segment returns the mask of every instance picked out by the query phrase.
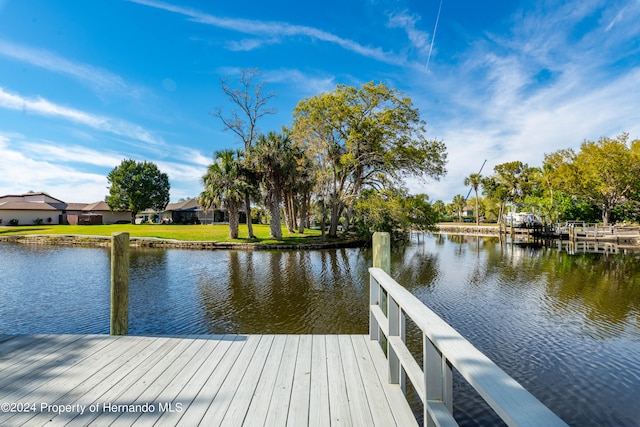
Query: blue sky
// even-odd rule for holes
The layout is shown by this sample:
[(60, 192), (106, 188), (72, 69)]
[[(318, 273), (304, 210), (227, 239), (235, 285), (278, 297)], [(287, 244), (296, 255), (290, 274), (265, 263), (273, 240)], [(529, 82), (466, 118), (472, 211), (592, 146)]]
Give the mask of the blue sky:
[(468, 194), (462, 180), (488, 160), (482, 174), (491, 174), (494, 165), (516, 159), (538, 167), (546, 154), (562, 148), (578, 147), (582, 141), (629, 132), (632, 140), (640, 136), (640, 0), (525, 1), (499, 0), (490, 2), (444, 0), (434, 38), (439, 0), (381, 0), (302, 2), (135, 0), (0, 0), (0, 195), (42, 190), (67, 202), (92, 202), (104, 199), (107, 192), (106, 174), (124, 158), (152, 161), (170, 176), (172, 201), (200, 194), (200, 181), (215, 149), (240, 146), (232, 133), (222, 131), (222, 124), (210, 114), (219, 107), (228, 112), (232, 107), (220, 91), (220, 77), (235, 79), (242, 68), (260, 68), (269, 89), (278, 94), (271, 105), (279, 111), (260, 123), (261, 131), (278, 130), (292, 121), (291, 111), (299, 100), (334, 89), (337, 84), (358, 85), (371, 81), (384, 82), (411, 97), (427, 124), (428, 138), (442, 140), (448, 148), (448, 174), (439, 181), (412, 179), (406, 182), (412, 193), (425, 192), (434, 200), (450, 201), (455, 194)]

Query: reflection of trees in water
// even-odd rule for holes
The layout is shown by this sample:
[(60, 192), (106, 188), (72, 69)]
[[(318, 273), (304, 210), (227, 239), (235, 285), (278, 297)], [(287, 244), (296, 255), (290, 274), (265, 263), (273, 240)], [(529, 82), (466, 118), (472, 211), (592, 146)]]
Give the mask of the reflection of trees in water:
[[(398, 282), (446, 316), (456, 306), (462, 304), (464, 309), (479, 310), (483, 299), (497, 310), (509, 309), (541, 317), (541, 321), (555, 322), (576, 315), (584, 317), (585, 328), (599, 329), (608, 336), (619, 334), (620, 324), (633, 321), (640, 307), (640, 260), (633, 256), (592, 254), (572, 255), (549, 248), (500, 243), (496, 237), (472, 236), (434, 236), (434, 241), (393, 248), (391, 260), (392, 275)], [(212, 254), (210, 267), (197, 266), (197, 298), (208, 332), (276, 333), (366, 333), (368, 328), (368, 268), (371, 264), (371, 248), (313, 251), (274, 251), (270, 252), (234, 251)], [(151, 258), (140, 261), (153, 270), (152, 266), (158, 264), (159, 276), (166, 275), (161, 261)], [(500, 320), (503, 315), (486, 313), (487, 320)], [(462, 257), (451, 256), (455, 253), (464, 253)], [(454, 276), (457, 283), (448, 283)]]
[[(546, 289), (546, 294), (551, 303), (549, 307), (555, 310), (566, 310), (570, 307), (581, 307), (579, 311), (592, 321), (596, 321), (601, 328), (608, 329), (610, 325), (625, 322), (631, 311), (640, 309), (640, 261), (637, 257), (586, 253), (578, 255), (572, 255), (553, 249), (542, 248), (534, 249), (525, 247), (513, 250), (510, 268), (502, 268), (503, 274), (507, 274), (519, 283), (527, 283), (542, 280)], [(614, 328), (608, 332), (615, 332)]]
[[(477, 286), (490, 283), (507, 288), (531, 288), (542, 284), (545, 289), (544, 307), (553, 318), (568, 315), (567, 310), (577, 310), (590, 320), (597, 323), (597, 327), (608, 335), (618, 335), (621, 331), (612, 325), (628, 322), (628, 316), (640, 309), (640, 258), (633, 255), (621, 255), (586, 253), (575, 255), (538, 245), (520, 244), (507, 244), (503, 245), (493, 242), (494, 237), (482, 242), (479, 252), (482, 256), (473, 268), (468, 282)], [(474, 247), (474, 243), (452, 235), (460, 246)]]
[[(334, 250), (323, 250), (315, 253), (320, 257), (315, 288), (318, 303), (325, 305), (318, 308), (316, 314), (324, 317), (318, 320), (320, 324), (328, 324), (336, 333), (365, 334), (368, 330), (368, 267), (371, 259), (365, 260), (356, 255), (359, 250), (341, 248)], [(319, 328), (313, 332), (321, 333)]]
[(425, 252), (424, 245), (419, 245), (415, 246), (401, 246), (393, 249), (391, 256), (391, 274), (394, 279), (406, 288), (415, 292), (418, 289), (423, 292), (429, 289), (435, 282), (439, 274), (438, 259), (439, 255), (436, 253)]
[(209, 279), (209, 283), (199, 282), (200, 302), (215, 332), (244, 333), (366, 333), (366, 325), (352, 322), (355, 306), (361, 306), (357, 310), (363, 312), (361, 317), (366, 321), (367, 300), (355, 288), (351, 275), (351, 262), (343, 250), (330, 251), (297, 251), (245, 252), (229, 251), (227, 273)]
[(627, 255), (613, 255), (588, 253), (577, 255), (570, 255), (562, 252), (548, 251), (550, 259), (555, 260), (546, 264), (547, 280), (547, 293), (562, 302), (563, 306), (577, 301), (585, 307), (585, 315), (590, 319), (606, 326), (625, 322), (629, 315), (640, 310), (640, 257)]
[(159, 279), (166, 279), (167, 275), (167, 251), (163, 249), (145, 248), (133, 248), (130, 252), (130, 269), (134, 275), (138, 275), (142, 277), (147, 277), (152, 276)]

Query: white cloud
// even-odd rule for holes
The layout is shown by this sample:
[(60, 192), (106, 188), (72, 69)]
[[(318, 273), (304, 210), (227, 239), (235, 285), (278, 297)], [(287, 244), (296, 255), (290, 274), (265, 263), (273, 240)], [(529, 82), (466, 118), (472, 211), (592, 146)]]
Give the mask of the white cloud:
[(296, 89), (296, 93), (304, 95), (315, 95), (324, 92), (329, 92), (335, 89), (336, 85), (335, 78), (332, 76), (318, 77), (309, 75), (299, 70), (293, 69), (282, 69), (278, 70), (264, 71), (264, 79), (270, 83), (285, 83), (293, 85)]
[(167, 161), (159, 161), (155, 162), (161, 171), (168, 174), (171, 181), (187, 181), (193, 183), (198, 183), (206, 171), (206, 166), (196, 166), (189, 164)]
[(7, 136), (0, 135), (0, 150), (3, 154), (0, 163), (0, 195), (8, 194), (23, 193), (31, 190), (47, 192), (54, 197), (59, 198), (67, 202), (91, 202), (102, 200), (106, 194), (107, 181), (105, 175), (82, 172), (70, 167), (56, 164), (50, 161), (35, 159), (22, 152), (17, 151), (11, 147), (16, 143)]
[(41, 49), (37, 49), (0, 39), (0, 55), (51, 71), (70, 76), (80, 81), (101, 92), (116, 92), (120, 94), (125, 94), (129, 96), (139, 97), (143, 91), (142, 89), (130, 86), (119, 76), (103, 69), (84, 64), (73, 62), (66, 59), (49, 51)]
[[(157, 1), (145, 0), (129, 0), (136, 3), (182, 15), (189, 17), (192, 21), (242, 33), (266, 37), (273, 42), (284, 37), (305, 36), (312, 39), (335, 44), (346, 50), (350, 51), (362, 56), (386, 63), (398, 65), (404, 65), (407, 61), (391, 52), (386, 52), (378, 47), (365, 46), (355, 41), (343, 38), (334, 34), (312, 27), (281, 22), (262, 21), (219, 17), (192, 9), (173, 5)], [(251, 44), (256, 48), (256, 41)], [(243, 46), (239, 44), (234, 46)]]
[(138, 125), (127, 122), (123, 120), (110, 118), (105, 116), (97, 115), (57, 104), (40, 97), (34, 98), (27, 98), (17, 94), (9, 93), (0, 86), (0, 108), (36, 113), (41, 115), (60, 118), (91, 127), (98, 130), (156, 145), (164, 145), (164, 141), (160, 138), (155, 136), (149, 131)]
[(139, 161), (146, 160), (154, 162), (161, 171), (168, 174), (172, 188), (171, 193), (173, 201), (183, 197), (196, 196), (201, 191), (200, 180), (211, 160), (202, 155), (199, 151), (184, 147), (175, 147), (175, 151), (182, 155), (174, 161), (166, 160), (142, 159), (135, 155), (123, 155), (118, 153), (72, 145), (65, 145), (50, 141), (36, 142), (25, 140), (24, 136), (16, 134), (0, 133), (0, 195), (19, 193), (30, 191), (43, 191), (66, 202), (92, 202), (104, 199), (108, 192), (108, 183), (106, 176), (109, 170), (118, 165), (125, 158), (132, 158)]
[(233, 40), (226, 42), (227, 49), (234, 51), (249, 51), (254, 50), (266, 45), (274, 44), (280, 41), (276, 39), (253, 39), (245, 39), (237, 41)]
[(96, 166), (112, 168), (121, 162), (123, 158), (120, 154), (106, 152), (103, 150), (94, 150), (80, 146), (75, 146), (67, 144), (60, 144), (52, 142), (38, 143), (26, 142), (20, 144), (21, 152), (30, 156), (45, 159), (49, 162), (64, 163), (81, 163)]
[(176, 147), (175, 154), (179, 159), (187, 162), (190, 164), (204, 167), (205, 169), (212, 162), (212, 158), (204, 155), (198, 150), (193, 149), (186, 147)]
[[(429, 86), (427, 91), (446, 100), (443, 105), (433, 103), (430, 99), (416, 99), (424, 112), (434, 114), (426, 117), (430, 124), (430, 132), (444, 141), (448, 149), (448, 175), (439, 182), (432, 182), (424, 186), (410, 180), (410, 190), (427, 192), (432, 199), (451, 200), (454, 195), (468, 193), (463, 184), (464, 177), (478, 171), (484, 159), (488, 160), (482, 175), (491, 175), (495, 165), (509, 161), (519, 160), (533, 166), (541, 166), (544, 154), (565, 148), (577, 148), (585, 140), (596, 140), (602, 136), (614, 137), (623, 132), (629, 132), (631, 138), (640, 138), (640, 99), (637, 95), (640, 84), (640, 67), (610, 66), (620, 59), (625, 62), (635, 54), (626, 48), (638, 30), (626, 17), (640, 14), (640, 2), (623, 6), (625, 20), (617, 16), (621, 13), (608, 9), (600, 10), (602, 3), (586, 2), (568, 5), (554, 16), (546, 12), (526, 14), (522, 20), (514, 19), (513, 32), (502, 39), (494, 37), (474, 43), (469, 50), (460, 55), (460, 62), (447, 67), (440, 63), (433, 80), (413, 83), (418, 87)], [(602, 14), (602, 26), (594, 26), (576, 38), (573, 27), (589, 16)], [(548, 78), (539, 80), (541, 70)], [(615, 26), (605, 25), (615, 20)]]
[(426, 55), (429, 50), (429, 45), (430, 37), (428, 33), (418, 29), (416, 25), (420, 19), (418, 16), (404, 12), (396, 14), (390, 14), (389, 19), (388, 26), (392, 28), (400, 28), (404, 30), (413, 48), (417, 50), (418, 55), (426, 58)]
[(426, 187), (412, 181), (410, 187), (412, 191), (427, 192), (432, 199), (442, 199), (449, 202), (456, 193), (466, 195), (463, 178), (478, 171), (484, 159), (488, 160), (482, 174), (486, 176), (492, 174), (494, 165), (510, 161), (520, 160), (532, 166), (541, 166), (544, 154), (571, 147), (578, 147), (584, 139), (595, 140), (602, 136), (615, 136), (624, 131), (630, 132), (632, 138), (640, 138), (640, 123), (639, 119), (640, 104), (635, 95), (635, 88), (640, 86), (640, 69), (598, 87), (564, 94), (555, 84), (531, 99), (514, 99), (507, 103), (501, 98), (483, 105), (486, 112), (463, 126), (457, 119), (450, 119), (438, 125), (439, 135), (447, 145), (449, 162), (447, 176), (437, 183), (430, 182)]

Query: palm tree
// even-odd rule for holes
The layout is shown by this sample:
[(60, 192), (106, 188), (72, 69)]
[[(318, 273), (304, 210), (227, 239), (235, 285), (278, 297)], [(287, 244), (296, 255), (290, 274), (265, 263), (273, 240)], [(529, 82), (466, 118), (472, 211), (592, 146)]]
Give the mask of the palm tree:
[(436, 200), (432, 205), (434, 211), (437, 213), (438, 217), (438, 222), (445, 215), (446, 211), (446, 207), (443, 201), (441, 200)]
[[(295, 233), (297, 227), (299, 233), (303, 233), (307, 223), (311, 196), (311, 193), (315, 184), (314, 166), (311, 159), (302, 146), (293, 141), (286, 147), (284, 162), (284, 175), (283, 196), (285, 219), (286, 225), (290, 233)], [(298, 224), (296, 224), (296, 218), (300, 218)]]
[(498, 223), (501, 224), (504, 222), (504, 213), (506, 204), (510, 197), (510, 191), (506, 184), (502, 183), (496, 176), (490, 176), (482, 179), (483, 192), (488, 198), (497, 201), (499, 204), (498, 219)]
[(239, 209), (243, 202), (246, 194), (250, 191), (250, 186), (243, 178), (241, 171), (241, 152), (226, 149), (214, 153), (214, 161), (208, 168), (207, 173), (201, 178), (204, 185), (204, 190), (199, 197), (199, 203), (203, 208), (208, 209), (217, 206), (227, 210), (229, 218), (229, 235), (230, 239), (238, 239)]
[(477, 173), (473, 173), (464, 179), (464, 186), (469, 186), (470, 185), (473, 189), (475, 193), (475, 207), (476, 225), (479, 225), (479, 214), (478, 193), (478, 189), (482, 182), (482, 176)]
[(462, 220), (462, 212), (466, 204), (466, 200), (465, 197), (460, 194), (459, 194), (455, 196), (454, 197), (451, 204), (452, 210), (456, 213), (458, 217), (458, 221), (461, 222)]
[(246, 217), (246, 221), (248, 233), (248, 239), (255, 239), (253, 228), (251, 214), (252, 216), (251, 200), (259, 200), (260, 196), (260, 186), (258, 174), (254, 169), (250, 159), (248, 158), (246, 149), (244, 152), (238, 154), (240, 159), (239, 166), (239, 173), (243, 179), (247, 184), (244, 197), (244, 202)]
[(282, 240), (280, 205), (283, 199), (284, 189), (290, 175), (295, 173), (295, 162), (292, 155), (292, 143), (287, 135), (271, 132), (267, 135), (261, 135), (256, 143), (249, 151), (249, 159), (255, 171), (259, 174), (266, 189), (264, 200), (270, 214), (270, 234), (272, 238)]

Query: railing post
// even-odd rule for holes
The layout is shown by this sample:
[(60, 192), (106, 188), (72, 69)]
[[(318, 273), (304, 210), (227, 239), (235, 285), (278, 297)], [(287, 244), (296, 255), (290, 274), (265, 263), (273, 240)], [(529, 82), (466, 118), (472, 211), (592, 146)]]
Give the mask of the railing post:
[(428, 410), (428, 401), (440, 401), (445, 404), (450, 413), (453, 413), (452, 366), (426, 335), (423, 335), (423, 352), (424, 374), (425, 396), (424, 415), (425, 425), (429, 427), (435, 426), (436, 424)]
[[(389, 338), (394, 337), (398, 337), (406, 346), (406, 315), (404, 311), (397, 303), (393, 297), (389, 296), (388, 298)], [(402, 390), (406, 393), (407, 379), (405, 371), (392, 345), (389, 342), (388, 351), (389, 379), (389, 383), (394, 384), (399, 384)]]
[(113, 233), (111, 243), (111, 298), (110, 321), (110, 335), (126, 335), (128, 332), (128, 298), (129, 276), (129, 233), (124, 232), (120, 233)]
[[(381, 291), (380, 286), (372, 275), (370, 275), (370, 306), (379, 305), (381, 300)], [(380, 336), (380, 332), (378, 323), (370, 308), (370, 323), (369, 327), (370, 337), (371, 340), (379, 340)]]
[[(373, 267), (380, 268), (388, 274), (390, 274), (390, 237), (389, 233), (383, 232), (375, 232), (373, 235), (372, 247), (373, 251)], [(379, 284), (372, 278), (370, 280), (370, 305), (379, 305), (382, 310), (382, 290)], [(382, 335), (379, 326), (372, 313), (370, 311), (370, 339), (377, 340), (382, 346)]]
[[(389, 341), (391, 341), (391, 337), (400, 337), (400, 314), (401, 310), (394, 298), (390, 295), (387, 296), (388, 308), (389, 330)], [(401, 375), (401, 365), (398, 357), (392, 345), (389, 342), (388, 349), (389, 384), (399, 384)]]

